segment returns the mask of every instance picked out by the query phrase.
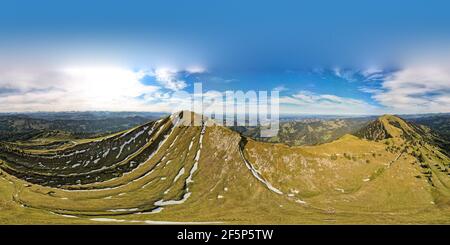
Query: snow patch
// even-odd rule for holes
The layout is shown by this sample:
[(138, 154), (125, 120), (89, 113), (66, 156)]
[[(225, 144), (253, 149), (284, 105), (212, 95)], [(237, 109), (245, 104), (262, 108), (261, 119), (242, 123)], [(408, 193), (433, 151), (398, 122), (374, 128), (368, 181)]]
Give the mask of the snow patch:
[(132, 142), (134, 141), (148, 129), (148, 126), (147, 126), (142, 129), (144, 130), (142, 130), (137, 133), (131, 138), (128, 141), (124, 142), (125, 143), (121, 145), (118, 155), (116, 157), (117, 160), (120, 156), (125, 146), (126, 146)]
[(108, 210), (106, 211), (115, 212), (134, 212), (140, 210), (137, 208), (133, 208), (129, 209), (116, 209)]
[(195, 173), (198, 168), (198, 161), (196, 161), (193, 166), (190, 172), (190, 174), (186, 180), (186, 183), (191, 183), (193, 182), (192, 177), (194, 173)]
[(115, 222), (122, 223), (124, 222), (137, 223), (153, 224), (158, 225), (163, 225), (168, 224), (166, 225), (183, 224), (219, 224), (223, 222), (183, 222), (167, 221), (163, 221), (143, 220), (126, 220), (122, 219), (104, 218), (92, 218), (91, 221), (106, 222)]
[(254, 168), (245, 158), (243, 154), (242, 149), (239, 150), (242, 159), (247, 167), (251, 172), (255, 178), (256, 178), (261, 182), (266, 185), (267, 188), (272, 191), (278, 194), (282, 195), (284, 193), (274, 187), (260, 175), (259, 171)]
[(152, 214), (159, 213), (165, 208), (161, 207), (156, 207), (158, 208), (153, 209), (149, 212), (143, 212), (135, 213), (139, 215), (146, 214)]
[(161, 200), (155, 202), (154, 205), (159, 206), (176, 205), (184, 203), (190, 196), (192, 194), (189, 192), (184, 194), (182, 199), (178, 200), (171, 200), (165, 201), (161, 199)]
[(302, 200), (298, 199), (294, 202), (302, 204), (306, 204), (306, 202)]
[(93, 221), (106, 222), (124, 222), (127, 220), (123, 220), (108, 218), (93, 218), (89, 220)]
[(106, 152), (103, 153), (102, 157), (104, 158), (109, 154), (110, 150), (109, 147)]
[(176, 142), (179, 136), (178, 134), (176, 137), (170, 145), (169, 148), (173, 147), (173, 146)]

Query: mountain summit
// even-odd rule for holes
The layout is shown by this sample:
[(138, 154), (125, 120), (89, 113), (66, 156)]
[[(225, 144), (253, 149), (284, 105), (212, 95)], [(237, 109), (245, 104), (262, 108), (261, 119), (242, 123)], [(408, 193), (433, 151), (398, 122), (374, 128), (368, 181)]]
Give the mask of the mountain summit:
[(59, 223), (89, 223), (93, 222), (122, 223), (222, 222), (227, 223), (327, 223), (331, 222), (348, 223), (409, 223), (420, 222), (425, 219), (441, 223), (450, 221), (450, 179), (448, 171), (450, 159), (442, 153), (440, 148), (424, 140), (428, 133), (425, 129), (394, 116), (384, 116), (367, 125), (362, 132), (362, 139), (349, 134), (328, 143), (311, 146), (292, 146), (257, 141), (246, 137), (228, 128), (216, 124), (200, 115), (184, 111), (121, 132), (96, 138), (82, 139), (67, 143), (63, 139), (55, 138), (55, 142), (30, 149), (26, 142), (2, 143), (0, 149), (0, 221), (8, 223), (44, 222)]

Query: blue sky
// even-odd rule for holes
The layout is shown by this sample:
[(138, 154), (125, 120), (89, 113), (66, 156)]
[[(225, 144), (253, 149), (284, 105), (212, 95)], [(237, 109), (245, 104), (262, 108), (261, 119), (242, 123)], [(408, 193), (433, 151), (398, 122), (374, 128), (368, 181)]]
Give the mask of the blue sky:
[(227, 90), (280, 90), (282, 112), (304, 114), (364, 114), (450, 112), (450, 18), (448, 1), (323, 1), (51, 1), (19, 1), (0, 1), (0, 111), (120, 110), (167, 111), (184, 101), (173, 94), (182, 91), (192, 94), (193, 82), (202, 82), (204, 90), (220, 92)]

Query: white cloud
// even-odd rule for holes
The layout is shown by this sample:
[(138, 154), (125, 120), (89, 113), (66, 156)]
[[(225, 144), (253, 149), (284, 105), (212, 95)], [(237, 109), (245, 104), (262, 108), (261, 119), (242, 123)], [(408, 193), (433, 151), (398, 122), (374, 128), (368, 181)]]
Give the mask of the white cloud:
[(336, 68), (333, 68), (333, 72), (335, 76), (348, 81), (351, 82), (357, 81), (357, 80), (355, 76), (359, 73), (357, 71), (350, 69), (343, 69), (338, 67), (334, 67)]
[(374, 99), (391, 110), (395, 113), (421, 113), (444, 112), (450, 112), (450, 66), (441, 64), (435, 65), (429, 64), (427, 65), (413, 65), (393, 73), (382, 82), (381, 88), (371, 91), (366, 91), (373, 94)]
[(281, 86), (278, 86), (272, 89), (275, 91), (281, 92), (286, 91), (290, 90), (289, 89), (283, 85), (279, 85)]
[(341, 70), (339, 67), (335, 67), (334, 69), (333, 67), (333, 71), (335, 75), (335, 76), (340, 77), (342, 77)]
[(8, 89), (13, 92), (4, 93), (0, 98), (0, 111), (53, 111), (86, 110), (146, 110), (149, 106), (135, 98), (144, 94), (152, 94), (159, 90), (158, 86), (143, 85), (140, 81), (146, 74), (142, 71), (133, 71), (125, 68), (113, 66), (102, 66), (98, 67), (78, 67), (56, 68), (22, 69), (0, 70), (0, 90), (4, 89)]
[(365, 101), (328, 94), (319, 94), (308, 91), (301, 91), (296, 94), (289, 96), (280, 97), (280, 103), (283, 112), (288, 113), (318, 114), (349, 114), (373, 114), (378, 113), (378, 108), (365, 102)]
[(384, 70), (375, 66), (374, 66), (363, 69), (345, 69), (337, 67), (336, 67), (332, 69), (333, 73), (335, 76), (348, 81), (351, 82), (355, 82), (363, 80), (365, 81), (369, 81), (380, 80), (384, 79), (387, 74)]
[(376, 93), (382, 92), (382, 90), (380, 89), (368, 87), (361, 86), (363, 87), (359, 87), (358, 90), (365, 93), (375, 94)]
[(158, 68), (160, 69), (156, 69), (148, 75), (154, 76), (159, 83), (166, 88), (175, 91), (181, 90), (187, 87), (187, 83), (183, 80), (179, 79), (178, 76), (179, 71), (173, 69), (163, 68)]
[(186, 71), (191, 74), (201, 73), (205, 73), (206, 72), (206, 68), (205, 68), (201, 66), (191, 66), (187, 68), (186, 67)]
[(382, 69), (375, 67), (370, 67), (366, 69), (359, 72), (364, 78), (367, 81), (381, 80), (385, 78), (386, 74), (383, 69)]
[(375, 67), (370, 67), (366, 69), (361, 71), (361, 74), (367, 77), (375, 74), (379, 74), (383, 72), (383, 70), (379, 68)]
[(145, 93), (154, 92), (158, 87), (141, 84), (140, 80), (145, 76), (145, 72), (141, 71), (133, 71), (119, 67), (73, 67), (63, 69), (62, 72), (66, 75), (66, 79), (65, 89), (72, 91), (85, 98), (98, 101), (108, 101), (114, 98), (126, 97), (131, 98), (138, 96)]
[[(78, 66), (58, 67), (50, 65), (34, 66), (15, 66), (0, 66), (0, 112), (51, 111), (73, 111), (96, 110), (119, 111), (161, 111), (170, 112), (181, 109), (191, 109), (190, 94), (183, 90), (188, 85), (178, 77), (186, 75), (206, 71), (198, 66), (183, 70), (166, 69), (142, 70), (135, 71), (121, 66)], [(154, 85), (144, 84), (141, 80), (147, 76), (152, 76), (159, 84)]]

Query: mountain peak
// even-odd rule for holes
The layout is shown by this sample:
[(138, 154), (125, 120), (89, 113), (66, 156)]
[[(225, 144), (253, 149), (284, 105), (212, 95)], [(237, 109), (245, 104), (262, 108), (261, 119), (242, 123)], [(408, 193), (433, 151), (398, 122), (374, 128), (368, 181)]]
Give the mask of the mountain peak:
[(389, 114), (384, 114), (380, 116), (376, 119), (381, 120), (402, 120), (401, 118), (395, 115)]

